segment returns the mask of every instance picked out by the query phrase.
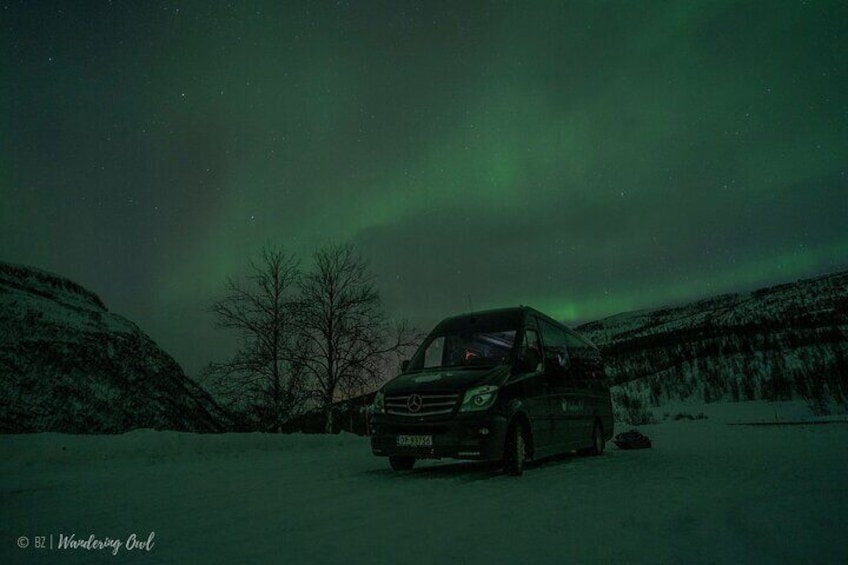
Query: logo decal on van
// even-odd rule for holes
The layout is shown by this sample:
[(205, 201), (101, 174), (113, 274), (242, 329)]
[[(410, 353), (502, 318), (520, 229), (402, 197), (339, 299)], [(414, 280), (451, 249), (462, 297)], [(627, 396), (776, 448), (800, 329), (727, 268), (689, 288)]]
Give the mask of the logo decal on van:
[(582, 399), (574, 400), (570, 401), (564, 398), (561, 401), (561, 408), (563, 412), (580, 412), (584, 410), (584, 402)]

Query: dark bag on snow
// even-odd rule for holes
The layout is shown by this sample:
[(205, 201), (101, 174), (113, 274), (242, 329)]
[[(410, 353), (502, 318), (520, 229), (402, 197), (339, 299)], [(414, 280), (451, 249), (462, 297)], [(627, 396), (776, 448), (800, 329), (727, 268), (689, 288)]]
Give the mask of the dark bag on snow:
[(651, 448), (652, 444), (650, 439), (637, 430), (634, 429), (629, 431), (621, 433), (615, 436), (614, 443), (621, 449), (638, 449)]

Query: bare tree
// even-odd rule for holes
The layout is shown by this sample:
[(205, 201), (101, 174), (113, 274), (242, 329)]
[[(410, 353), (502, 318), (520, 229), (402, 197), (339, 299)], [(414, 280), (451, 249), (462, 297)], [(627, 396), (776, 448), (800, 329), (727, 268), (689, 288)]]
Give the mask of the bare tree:
[(298, 361), (309, 378), (311, 394), (325, 413), (325, 432), (331, 433), (333, 428), (332, 405), (334, 401), (348, 398), (370, 390), (379, 382), (390, 358), (414, 344), (419, 337), (403, 323), (392, 327), (383, 311), (380, 299), (366, 261), (356, 253), (350, 244), (324, 247), (313, 254), (312, 271), (304, 275), (299, 282), (300, 298), (298, 306)]
[(209, 309), (215, 314), (217, 327), (236, 331), (239, 335), (238, 349), (230, 361), (209, 364), (204, 375), (225, 404), (252, 427), (270, 431), (280, 431), (282, 424), (302, 407), (304, 402), (304, 372), (292, 355), (292, 338), (296, 335), (293, 325), (295, 300), (293, 294), (300, 274), (297, 260), (277, 247), (265, 245), (257, 262), (251, 261), (248, 275), (243, 281), (228, 279), (226, 296)]

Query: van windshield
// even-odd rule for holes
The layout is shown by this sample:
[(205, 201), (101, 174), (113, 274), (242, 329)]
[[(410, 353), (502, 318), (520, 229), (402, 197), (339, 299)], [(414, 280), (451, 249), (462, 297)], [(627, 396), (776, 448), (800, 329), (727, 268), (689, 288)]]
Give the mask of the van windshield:
[(511, 362), (511, 356), (516, 335), (516, 330), (503, 330), (497, 331), (482, 330), (470, 332), (460, 332), (431, 335), (418, 350), (408, 366), (408, 370), (417, 370), (446, 367), (471, 366), (488, 366)]

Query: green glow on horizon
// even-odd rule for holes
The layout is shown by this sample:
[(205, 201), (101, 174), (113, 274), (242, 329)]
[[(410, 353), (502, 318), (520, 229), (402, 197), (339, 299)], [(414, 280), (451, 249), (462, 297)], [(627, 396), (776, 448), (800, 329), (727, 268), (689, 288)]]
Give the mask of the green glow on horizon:
[[(635, 292), (615, 292), (603, 297), (590, 296), (584, 301), (573, 300), (562, 303), (553, 298), (539, 300), (537, 308), (560, 320), (570, 323), (577, 320), (584, 322), (634, 310), (655, 309), (733, 292), (750, 292), (769, 285), (789, 282), (830, 272), (830, 266), (839, 258), (848, 256), (848, 238), (819, 250), (812, 251), (800, 250), (789, 251), (772, 258), (755, 260), (732, 271), (701, 276), (696, 280), (680, 281), (645, 290), (641, 289)], [(762, 284), (763, 280), (770, 281), (768, 285)]]

